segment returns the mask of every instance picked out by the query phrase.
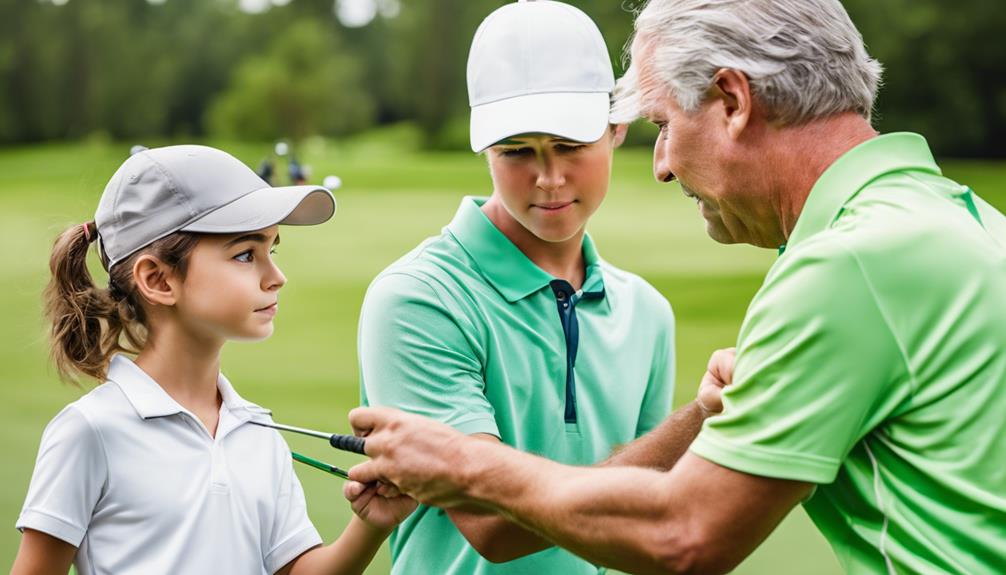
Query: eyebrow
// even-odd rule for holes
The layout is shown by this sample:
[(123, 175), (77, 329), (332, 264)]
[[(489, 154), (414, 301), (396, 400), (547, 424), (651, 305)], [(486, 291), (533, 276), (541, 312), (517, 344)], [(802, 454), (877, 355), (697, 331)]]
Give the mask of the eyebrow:
[[(265, 234), (257, 233), (252, 233), (239, 236), (228, 241), (223, 246), (227, 248), (246, 241), (250, 241), (260, 243), (267, 243), (269, 239)], [(272, 245), (280, 245), (280, 237), (278, 233)]]

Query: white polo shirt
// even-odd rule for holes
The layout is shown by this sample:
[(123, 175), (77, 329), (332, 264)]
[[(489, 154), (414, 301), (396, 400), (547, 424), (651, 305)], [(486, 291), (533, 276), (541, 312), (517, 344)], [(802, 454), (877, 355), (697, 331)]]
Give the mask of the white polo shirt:
[(24, 508), (17, 522), (17, 529), (33, 528), (79, 547), (74, 562), (79, 575), (184, 573), (189, 574), (271, 574), (308, 549), (321, 543), (321, 538), (307, 516), (303, 491), (295, 474), (288, 446), (276, 431), (247, 423), (253, 418), (271, 421), (270, 412), (241, 398), (222, 374), (217, 381), (222, 400), (216, 438), (210, 436), (203, 424), (125, 356), (116, 355), (111, 362), (107, 382), (68, 406), (46, 426)]

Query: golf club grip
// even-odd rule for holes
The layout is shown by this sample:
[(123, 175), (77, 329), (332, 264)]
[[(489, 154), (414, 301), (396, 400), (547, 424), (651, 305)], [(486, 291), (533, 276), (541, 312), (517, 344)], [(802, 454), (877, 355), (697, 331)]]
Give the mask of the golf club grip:
[(330, 438), (330, 443), (332, 447), (340, 450), (352, 452), (365, 455), (365, 442), (364, 438), (351, 435), (333, 434)]

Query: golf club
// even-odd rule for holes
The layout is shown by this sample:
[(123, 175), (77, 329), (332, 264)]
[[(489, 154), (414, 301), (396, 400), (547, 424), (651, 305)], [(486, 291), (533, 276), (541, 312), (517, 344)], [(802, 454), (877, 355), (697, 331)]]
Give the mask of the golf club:
[(291, 452), (294, 460), (337, 476), (344, 479), (349, 479), (348, 472), (339, 468), (318, 460), (309, 457), (296, 452)]
[(365, 442), (364, 438), (350, 435), (334, 434), (317, 431), (308, 429), (285, 425), (252, 420), (250, 423), (279, 430), (292, 432), (319, 438), (326, 439), (333, 448), (354, 453), (365, 455)]

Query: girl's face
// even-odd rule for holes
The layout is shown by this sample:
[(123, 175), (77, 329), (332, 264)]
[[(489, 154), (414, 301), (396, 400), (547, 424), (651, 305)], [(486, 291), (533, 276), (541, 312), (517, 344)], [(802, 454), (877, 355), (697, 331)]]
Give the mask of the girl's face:
[(557, 243), (578, 238), (591, 215), (596, 211), (605, 197), (609, 183), (612, 154), (617, 136), (609, 129), (600, 140), (590, 143), (573, 142), (545, 134), (529, 134), (516, 136), (490, 147), (487, 153), (495, 194), (504, 207), (507, 215), (540, 240), (551, 243)]
[(254, 232), (237, 234), (203, 236), (190, 255), (186, 275), (180, 286), (175, 308), (186, 330), (198, 336), (227, 340), (260, 340), (269, 337), (273, 331), (273, 320), (278, 310), (278, 292), (287, 280), (273, 260), (274, 248), (279, 242), (278, 225)]

